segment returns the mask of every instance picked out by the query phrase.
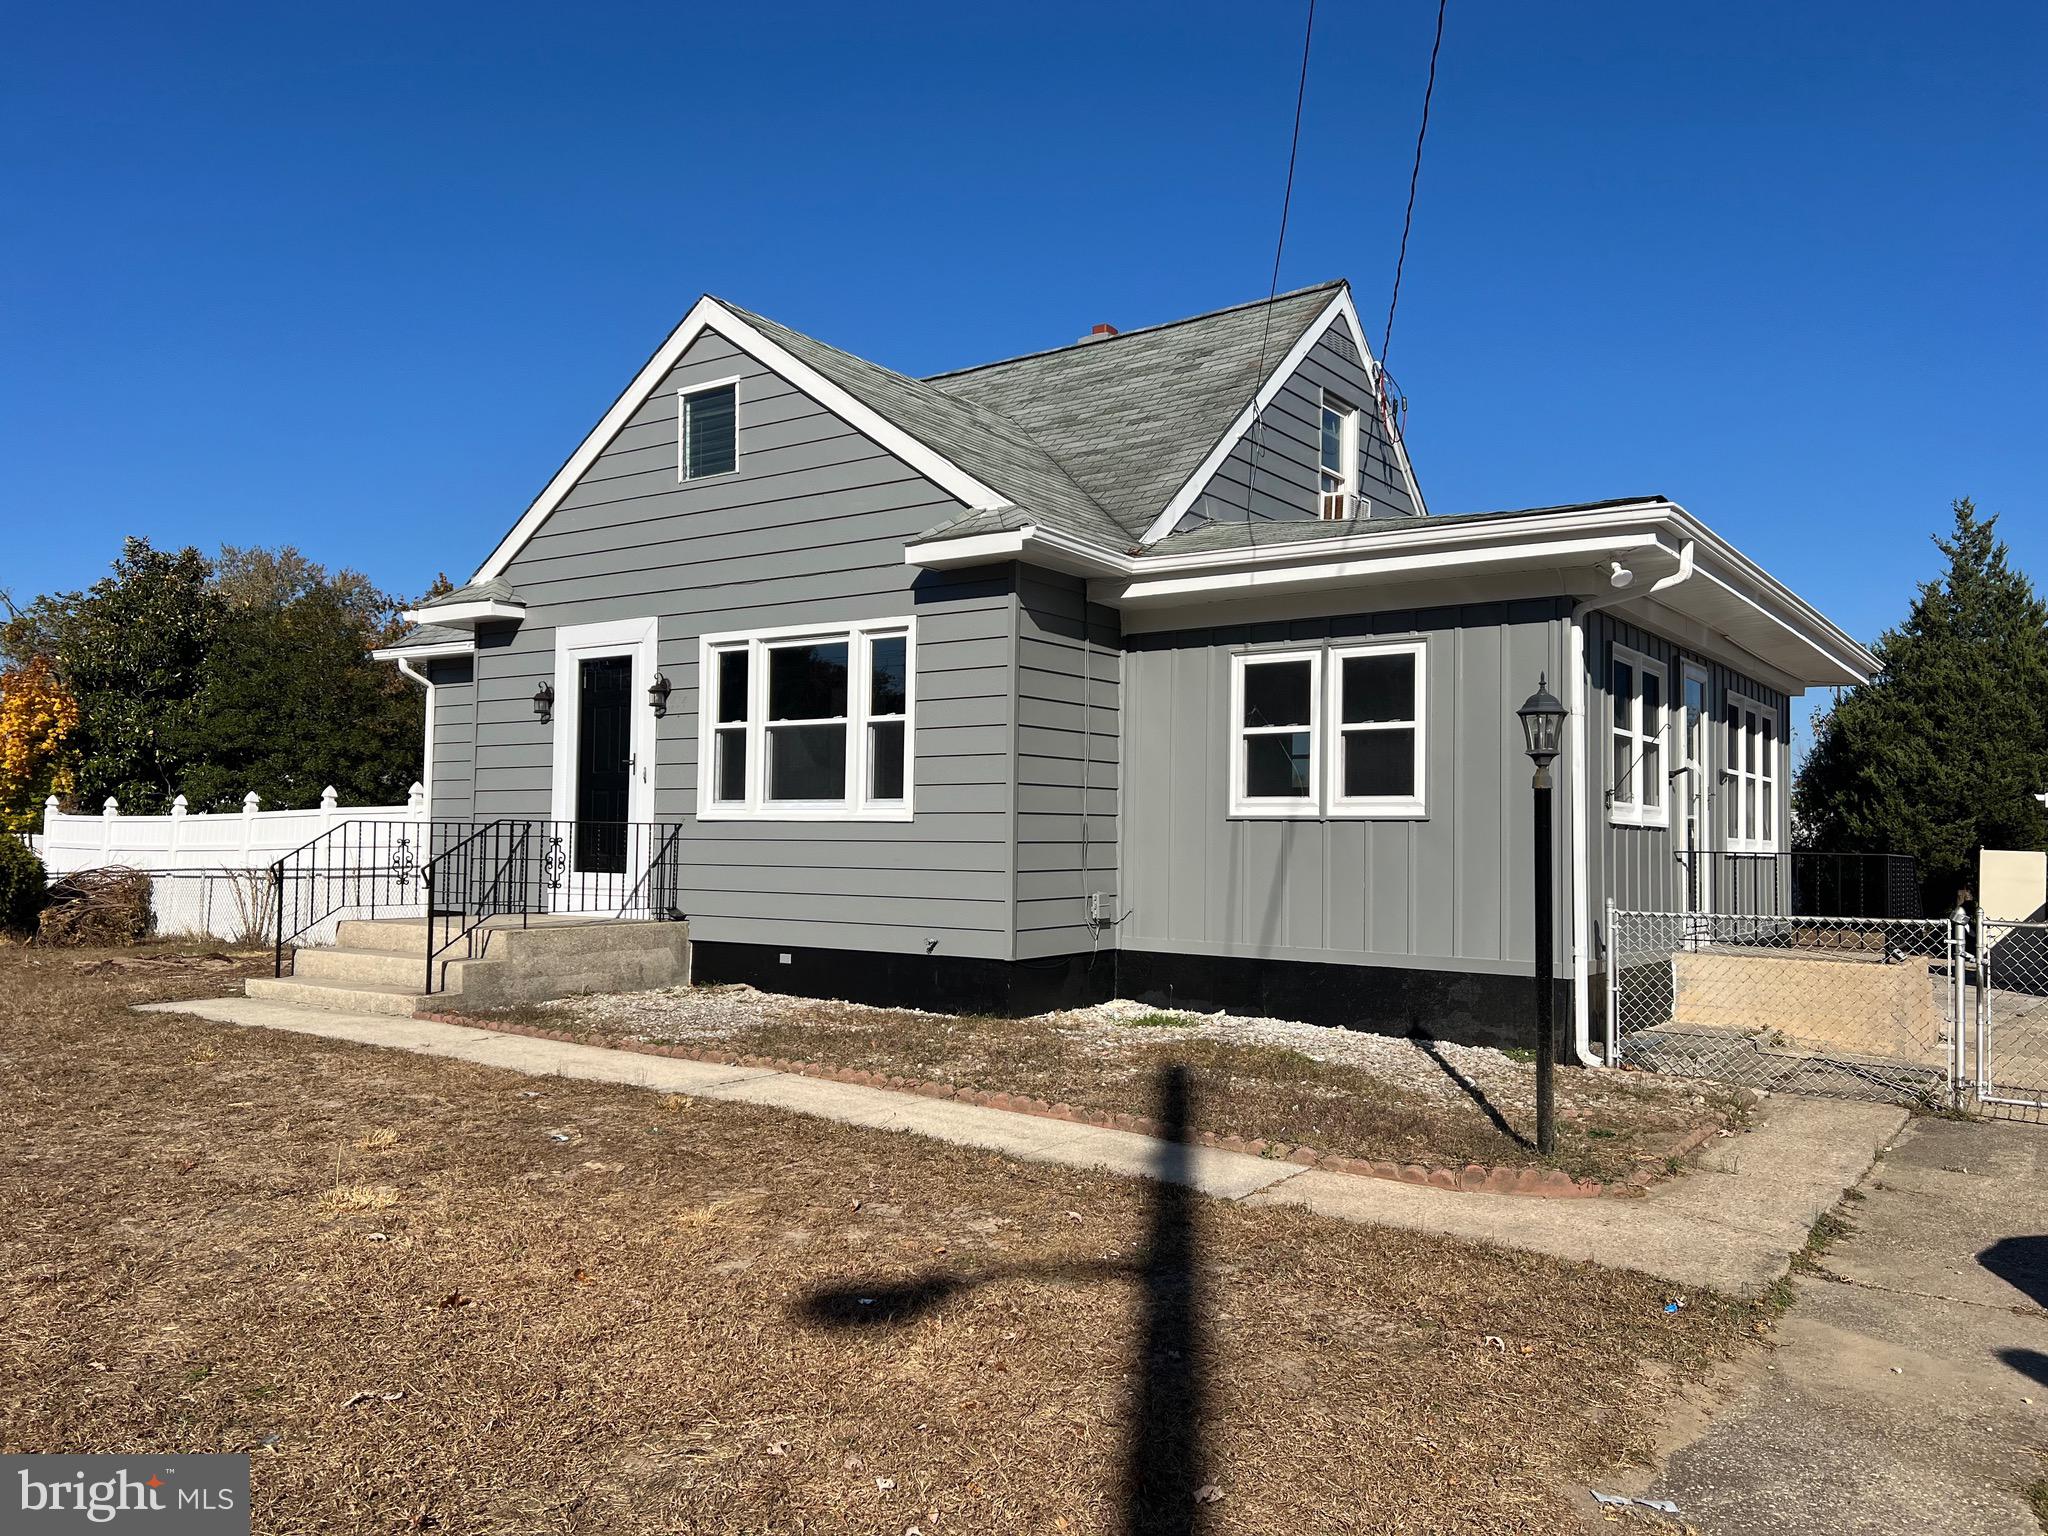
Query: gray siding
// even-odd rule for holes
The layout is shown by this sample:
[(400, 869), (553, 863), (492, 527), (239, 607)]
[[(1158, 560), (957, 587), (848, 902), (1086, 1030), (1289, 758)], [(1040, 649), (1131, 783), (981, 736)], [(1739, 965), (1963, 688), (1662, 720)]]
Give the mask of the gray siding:
[[(1006, 958), (1011, 948), (1013, 775), (1010, 751), (1014, 576), (920, 574), (902, 563), (903, 540), (960, 512), (959, 503), (716, 334), (706, 333), (608, 446), (505, 573), (529, 609), (518, 626), (486, 626), (479, 638), (475, 807), (477, 816), (550, 815), (551, 729), (532, 715), (533, 690), (552, 673), (556, 626), (658, 615), (658, 665), (675, 688), (658, 732), (655, 816), (687, 824), (682, 902), (699, 940)], [(697, 821), (698, 637), (707, 632), (916, 614), (915, 819), (908, 823)], [(676, 469), (676, 388), (739, 375), (739, 469), (716, 479), (679, 484)]]
[[(1539, 673), (1560, 676), (1563, 603), (1542, 599), (1131, 636), (1124, 674), (1126, 785), (1122, 818), (1123, 946), (1133, 949), (1526, 973), (1532, 962), (1530, 770), (1512, 712), (1533, 689)], [(1230, 669), (1233, 653), (1363, 637), (1423, 637), (1428, 645), (1426, 820), (1232, 819), (1228, 814)]]
[(1086, 603), (1085, 582), (1073, 577), (1028, 568), (1019, 573), (1016, 740), (1016, 954), (1021, 960), (1068, 954), (1116, 943), (1112, 922), (1090, 927), (1088, 895), (1099, 892), (1114, 906), (1118, 890), (1117, 831), (1122, 653), (1115, 611)]
[[(1662, 912), (1683, 911), (1679, 784), (1670, 784), (1669, 826), (1653, 827), (1614, 824), (1605, 798), (1613, 786), (1611, 661), (1617, 644), (1665, 665), (1670, 687), (1670, 724), (1664, 739), (1669, 768), (1676, 768), (1682, 748), (1678, 713), (1683, 707), (1683, 662), (1689, 658), (1704, 667), (1708, 677), (1707, 786), (1708, 851), (1726, 848), (1725, 709), (1730, 692), (1740, 693), (1778, 711), (1779, 731), (1776, 770), (1778, 847), (1790, 848), (1787, 821), (1789, 798), (1788, 696), (1720, 662), (1688, 654), (1681, 645), (1612, 611), (1599, 611), (1586, 616), (1587, 712), (1587, 782), (1581, 802), (1590, 834), (1588, 886), (1594, 906), (1593, 928), (1597, 932), (1608, 896), (1622, 909)], [(1590, 961), (1594, 971), (1604, 968), (1597, 952)]]
[(1209, 482), (1177, 527), (1176, 532), (1212, 521), (1231, 522), (1314, 518), (1317, 514), (1321, 400), (1324, 389), (1360, 410), (1360, 495), (1371, 502), (1370, 517), (1408, 516), (1416, 511), (1373, 403), (1372, 385), (1356, 346), (1334, 326), (1317, 343)]
[(430, 814), (436, 819), (467, 819), (474, 813), (471, 791), (474, 762), (476, 694), (472, 661), (466, 657), (428, 661), (422, 668), (433, 686), (433, 735), (429, 791)]

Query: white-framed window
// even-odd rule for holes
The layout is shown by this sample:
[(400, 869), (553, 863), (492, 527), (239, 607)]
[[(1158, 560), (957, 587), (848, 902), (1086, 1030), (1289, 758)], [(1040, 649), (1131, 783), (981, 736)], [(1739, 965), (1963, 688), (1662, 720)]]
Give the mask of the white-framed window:
[(1776, 709), (1731, 691), (1725, 698), (1722, 785), (1727, 845), (1731, 851), (1775, 852), (1779, 843), (1778, 762), (1779, 718)]
[(1343, 520), (1358, 516), (1358, 413), (1356, 408), (1325, 392), (1321, 398), (1318, 456), (1318, 516), (1325, 520)]
[(1609, 798), (1610, 820), (1618, 824), (1668, 826), (1668, 781), (1665, 734), (1669, 723), (1669, 673), (1665, 664), (1623, 646), (1611, 646), (1609, 688), (1611, 712)]
[(727, 378), (678, 390), (678, 478), (688, 481), (731, 473), (737, 469), (737, 378)]
[(1236, 815), (1317, 817), (1322, 814), (1319, 730), (1322, 684), (1322, 650), (1236, 654), (1232, 657), (1230, 810)]
[(702, 819), (828, 820), (909, 820), (912, 813), (915, 620), (885, 619), (704, 636), (700, 643), (698, 816)]
[(1330, 814), (1334, 816), (1419, 817), (1425, 814), (1426, 719), (1425, 715), (1427, 647), (1424, 641), (1406, 641), (1338, 647), (1330, 650)]

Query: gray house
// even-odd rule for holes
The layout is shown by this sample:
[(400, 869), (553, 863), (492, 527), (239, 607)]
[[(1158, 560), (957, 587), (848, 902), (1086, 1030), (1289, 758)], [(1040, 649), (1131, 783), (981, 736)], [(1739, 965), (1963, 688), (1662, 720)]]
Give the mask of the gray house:
[(688, 916), (697, 979), (941, 1008), (1019, 1011), (1115, 995), (1477, 1040), (1522, 1035), (1533, 981), (1528, 768), (1513, 710), (1546, 676), (1570, 707), (1560, 809), (1559, 1005), (1583, 1051), (1596, 1019), (1604, 902), (1674, 911), (1703, 898), (1684, 853), (1768, 853), (1786, 845), (1788, 701), (1807, 687), (1862, 681), (1870, 654), (1678, 504), (1652, 496), (1505, 512), (1431, 515), (1345, 283), (1335, 284), (920, 380), (895, 373), (712, 297), (695, 304), (462, 588), (422, 607), (388, 657), (426, 684), (432, 815), (550, 827), (549, 904), (601, 913), (659, 870), (663, 910)]

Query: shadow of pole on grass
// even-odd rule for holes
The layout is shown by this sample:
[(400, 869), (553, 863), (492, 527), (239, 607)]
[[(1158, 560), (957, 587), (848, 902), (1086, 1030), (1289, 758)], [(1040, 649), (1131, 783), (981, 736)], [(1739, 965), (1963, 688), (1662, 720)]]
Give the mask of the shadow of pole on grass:
[(1415, 1040), (1422, 1050), (1481, 1110), (1500, 1133), (1525, 1150), (1535, 1150), (1535, 1143), (1515, 1129), (1479, 1086), (1450, 1063), (1442, 1053), (1438, 1042), (1425, 1036)]
[(1160, 1148), (1148, 1189), (1147, 1231), (1143, 1249), (1134, 1259), (998, 1266), (971, 1274), (937, 1271), (894, 1285), (835, 1287), (814, 1292), (798, 1303), (797, 1314), (811, 1323), (839, 1329), (910, 1324), (958, 1294), (1004, 1279), (1139, 1279), (1140, 1291), (1131, 1416), (1121, 1484), (1122, 1528), (1130, 1536), (1193, 1536), (1203, 1525), (1196, 1493), (1205, 1483), (1202, 1436), (1207, 1396), (1207, 1349), (1197, 1259), (1189, 1073), (1183, 1065), (1162, 1067), (1156, 1085)]

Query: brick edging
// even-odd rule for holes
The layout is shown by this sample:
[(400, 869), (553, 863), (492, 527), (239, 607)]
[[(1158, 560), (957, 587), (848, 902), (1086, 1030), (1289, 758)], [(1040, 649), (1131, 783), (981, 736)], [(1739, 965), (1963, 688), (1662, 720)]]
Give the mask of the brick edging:
[[(1622, 1181), (1576, 1180), (1562, 1170), (1472, 1163), (1447, 1167), (1354, 1158), (1200, 1130), (1192, 1139), (1198, 1145), (1352, 1176), (1385, 1179), (1447, 1191), (1555, 1198), (1637, 1198), (1665, 1176), (1664, 1159), (1688, 1156), (1720, 1131), (1710, 1122), (1685, 1134), (1658, 1161), (1641, 1163)], [(959, 1088), (952, 1084), (781, 1058), (732, 1054), (609, 1037), (599, 1037), (456, 1014), (417, 1011), (411, 1017), (423, 1021), (715, 1065), (759, 1068), (854, 1085), (875, 1087), (1078, 1124), (1156, 1137), (1163, 1127), (1148, 1117), (1082, 1108), (1021, 1095)]]

